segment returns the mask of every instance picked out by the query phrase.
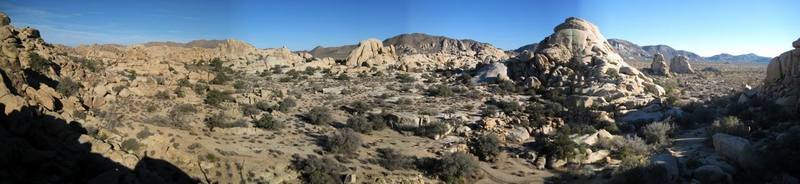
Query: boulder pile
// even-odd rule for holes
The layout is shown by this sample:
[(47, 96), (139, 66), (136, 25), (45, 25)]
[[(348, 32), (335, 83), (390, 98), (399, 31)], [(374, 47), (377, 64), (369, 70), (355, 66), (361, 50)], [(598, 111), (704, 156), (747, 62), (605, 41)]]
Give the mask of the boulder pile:
[(640, 71), (626, 63), (613, 49), (596, 26), (583, 19), (571, 17), (554, 29), (554, 33), (540, 42), (531, 59), (525, 60), (510, 61), (509, 74), (512, 79), (532, 84), (541, 84), (539, 90), (555, 94), (571, 94), (562, 99), (578, 99), (578, 102), (568, 104), (588, 104), (583, 101), (592, 101), (588, 106), (615, 112), (621, 110), (641, 108), (665, 93), (664, 89)]
[(658, 53), (654, 55), (650, 68), (653, 74), (658, 75), (669, 76), (670, 71), (666, 63), (663, 55), (659, 53)]

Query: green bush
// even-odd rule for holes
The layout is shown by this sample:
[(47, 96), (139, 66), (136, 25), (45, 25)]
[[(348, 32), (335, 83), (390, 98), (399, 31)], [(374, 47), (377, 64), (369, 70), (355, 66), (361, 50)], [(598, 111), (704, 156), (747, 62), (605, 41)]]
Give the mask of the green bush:
[(39, 54), (31, 52), (29, 55), (30, 59), (29, 65), (31, 70), (40, 73), (45, 73), (54, 64), (50, 61), (40, 56)]
[(398, 151), (394, 149), (390, 148), (382, 148), (377, 150), (378, 154), (378, 163), (383, 167), (390, 171), (406, 169), (413, 167), (413, 158), (403, 155)]
[(275, 130), (280, 129), (284, 127), (284, 123), (280, 121), (275, 120), (271, 114), (264, 114), (262, 117), (257, 120), (256, 119), (253, 123), (255, 127), (270, 130)]
[(208, 82), (212, 83), (210, 84), (215, 84), (220, 85), (224, 84), (232, 80), (230, 76), (228, 76), (225, 72), (219, 71), (221, 72), (216, 72), (215, 77), (215, 78)]
[(667, 119), (667, 121), (656, 122), (648, 124), (643, 127), (643, 135), (645, 139), (649, 144), (653, 144), (659, 146), (668, 145), (670, 142), (669, 135), (675, 128), (671, 121)]
[(373, 108), (372, 105), (369, 104), (361, 101), (357, 101), (350, 104), (350, 106), (352, 109), (354, 114), (359, 115), (361, 115), (365, 113)]
[(453, 89), (452, 91), (451, 87), (444, 85), (435, 85), (437, 86), (430, 87), (427, 91), (430, 96), (447, 97), (453, 96), (454, 94)]
[(436, 175), (442, 180), (446, 183), (471, 183), (468, 181), (468, 177), (473, 176), (480, 174), (480, 168), (476, 159), (470, 155), (466, 153), (462, 152), (455, 152), (449, 154), (443, 155), (440, 161), (440, 165), (436, 168)]
[(168, 91), (159, 91), (153, 96), (156, 98), (162, 100), (168, 100), (170, 99), (170, 95)]
[(120, 146), (122, 150), (129, 152), (135, 152), (139, 150), (142, 146), (139, 142), (139, 141), (133, 138), (129, 138), (122, 142)]
[(506, 114), (511, 114), (515, 112), (518, 112), (522, 110), (522, 108), (517, 102), (513, 101), (497, 101), (493, 103)]
[(723, 133), (743, 137), (748, 137), (749, 133), (748, 127), (743, 124), (740, 119), (734, 116), (727, 116), (713, 122), (709, 130), (709, 136), (713, 136), (716, 133)]
[(330, 152), (340, 154), (350, 155), (355, 154), (357, 150), (361, 147), (361, 139), (357, 133), (354, 130), (347, 128), (341, 129), (326, 139), (325, 146)]
[(235, 81), (234, 85), (233, 85), (235, 89), (240, 90), (246, 90), (250, 88), (250, 84), (245, 81), (241, 80), (236, 80), (238, 81)]
[(65, 96), (72, 96), (76, 94), (82, 87), (82, 85), (74, 81), (70, 78), (63, 78), (58, 84), (56, 88), (56, 91)]
[(475, 139), (471, 142), (469, 146), (472, 153), (477, 156), (482, 160), (486, 161), (490, 161), (494, 160), (497, 155), (501, 152), (499, 138), (494, 134), (485, 134)]
[(240, 106), (241, 112), (242, 110), (243, 115), (252, 117), (257, 115), (263, 111), (256, 106), (257, 105), (247, 104), (241, 104)]
[(203, 94), (207, 91), (209, 90), (209, 86), (204, 84), (198, 83), (197, 83), (193, 86), (193, 90), (198, 94)]
[(371, 132), (373, 129), (372, 123), (365, 117), (361, 116), (353, 116), (355, 117), (350, 117), (347, 121), (347, 126), (357, 132), (362, 133), (366, 133), (364, 134)]
[(209, 91), (205, 99), (205, 103), (212, 106), (219, 107), (220, 104), (224, 102), (234, 101), (234, 98), (230, 96), (230, 93), (216, 90), (212, 90), (210, 91)]
[(272, 111), (275, 107), (273, 105), (266, 101), (260, 101), (255, 104), (255, 105), (257, 108), (263, 111), (267, 111), (268, 112)]
[(317, 125), (329, 124), (333, 122), (333, 118), (329, 109), (325, 107), (315, 107), (310, 110), (305, 116), (305, 118), (309, 123)]
[(287, 97), (288, 98), (284, 98), (281, 102), (279, 102), (277, 110), (281, 111), (282, 112), (286, 112), (295, 107), (296, 106), (296, 102), (293, 98)]
[(552, 141), (547, 141), (544, 145), (544, 152), (558, 159), (563, 159), (569, 161), (584, 156), (585, 152), (585, 146), (572, 141), (567, 134), (559, 132), (551, 137)]
[(346, 74), (343, 73), (341, 74), (334, 79), (338, 80), (347, 81), (351, 79), (351, 77)]
[(231, 122), (229, 118), (222, 113), (220, 113), (206, 118), (205, 122), (207, 127), (212, 131), (216, 128), (223, 128), (242, 127), (246, 127), (246, 121), (237, 121)]
[(192, 86), (190, 81), (188, 79), (184, 78), (177, 80), (177, 83), (180, 88), (181, 87), (190, 87)]
[(447, 131), (449, 127), (446, 123), (442, 122), (435, 122), (421, 126), (417, 128), (415, 133), (417, 136), (421, 136), (425, 137), (434, 138), (437, 136), (442, 135), (447, 132)]
[(346, 171), (346, 167), (340, 164), (335, 160), (328, 157), (320, 158), (313, 155), (309, 155), (308, 158), (304, 159), (295, 158), (293, 164), (293, 168), (299, 171), (301, 175), (304, 182), (311, 184), (340, 184), (344, 182), (340, 179), (340, 175)]
[(406, 73), (401, 73), (403, 74), (399, 74), (395, 77), (402, 83), (412, 83), (417, 81), (418, 80), (414, 77)]

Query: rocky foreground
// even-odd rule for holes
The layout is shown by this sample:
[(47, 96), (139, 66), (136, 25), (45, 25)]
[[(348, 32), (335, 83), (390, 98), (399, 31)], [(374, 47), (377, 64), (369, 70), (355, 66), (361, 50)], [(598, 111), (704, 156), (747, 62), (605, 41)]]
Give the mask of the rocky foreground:
[[(800, 40), (793, 42), (794, 49), (774, 58), (768, 67), (701, 63), (684, 56), (622, 48), (620, 40), (607, 40), (596, 26), (580, 18), (568, 18), (540, 42), (517, 52), (505, 52), (485, 43), (421, 34), (406, 34), (383, 40), (369, 39), (353, 45), (294, 52), (286, 48), (259, 49), (238, 40), (201, 40), (188, 43), (156, 42), (134, 45), (89, 45), (69, 47), (47, 44), (35, 28), (13, 28), (10, 18), (0, 12), (0, 82), (0, 121), (0, 181), (14, 183), (481, 183), (798, 183), (800, 160), (794, 158), (800, 144), (800, 128), (797, 124), (800, 54)], [(652, 62), (629, 61), (617, 52), (627, 55), (639, 53), (640, 58), (653, 58)]]

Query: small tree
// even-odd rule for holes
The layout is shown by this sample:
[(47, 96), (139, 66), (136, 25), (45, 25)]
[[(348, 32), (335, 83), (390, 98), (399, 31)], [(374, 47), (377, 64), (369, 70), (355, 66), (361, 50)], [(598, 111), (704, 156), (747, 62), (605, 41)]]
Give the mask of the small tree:
[(272, 115), (270, 114), (264, 114), (262, 117), (257, 120), (256, 120), (252, 123), (256, 126), (254, 127), (270, 130), (275, 130), (280, 129), (284, 127), (284, 123), (283, 122), (274, 120)]
[(413, 167), (413, 159), (407, 156), (403, 155), (397, 150), (390, 148), (382, 148), (377, 150), (378, 152), (378, 163), (383, 167), (391, 171), (405, 169)]
[(490, 161), (494, 159), (501, 151), (499, 138), (494, 134), (486, 134), (473, 140), (470, 145), (470, 148), (473, 154), (474, 154), (484, 161)]
[(205, 103), (213, 106), (218, 107), (222, 102), (233, 101), (234, 99), (235, 98), (231, 97), (229, 92), (225, 92), (216, 90), (212, 90), (208, 92), (208, 93), (205, 100)]
[(317, 184), (338, 184), (343, 182), (339, 178), (339, 174), (345, 172), (347, 168), (340, 164), (335, 160), (328, 157), (320, 158), (313, 155), (308, 155), (310, 156), (306, 159), (295, 158), (293, 164), (293, 168), (301, 173), (303, 179), (306, 183)]
[(278, 110), (282, 112), (286, 112), (295, 107), (296, 106), (296, 102), (293, 98), (287, 97), (288, 98), (284, 98), (278, 105)]
[(644, 136), (648, 143), (658, 145), (658, 146), (663, 145), (669, 144), (669, 134), (674, 128), (670, 121), (663, 121), (651, 123), (647, 125), (643, 128), (643, 132)]
[(351, 129), (346, 128), (338, 131), (332, 135), (328, 137), (325, 146), (329, 151), (333, 153), (350, 155), (355, 154), (357, 150), (361, 147), (361, 140), (357, 133)]
[(349, 118), (347, 121), (347, 126), (357, 132), (361, 133), (365, 133), (365, 134), (370, 132), (374, 129), (371, 123), (366, 117), (360, 116), (356, 116)]
[(63, 78), (58, 84), (55, 90), (65, 96), (72, 96), (78, 92), (82, 86), (82, 85), (74, 81), (70, 78)]
[(469, 154), (462, 152), (456, 152), (448, 154), (442, 156), (439, 167), (437, 169), (437, 173), (438, 177), (446, 183), (469, 183), (466, 178), (469, 176), (473, 176), (479, 174), (480, 170), (477, 160)]
[(320, 106), (321, 107), (315, 107), (310, 110), (305, 116), (305, 118), (309, 123), (317, 125), (329, 124), (333, 122), (333, 118), (328, 108)]
[(42, 57), (39, 54), (32, 52), (29, 55), (30, 60), (29, 65), (30, 63), (30, 69), (36, 72), (41, 73), (47, 72), (47, 68), (48, 70), (53, 64), (52, 62)]

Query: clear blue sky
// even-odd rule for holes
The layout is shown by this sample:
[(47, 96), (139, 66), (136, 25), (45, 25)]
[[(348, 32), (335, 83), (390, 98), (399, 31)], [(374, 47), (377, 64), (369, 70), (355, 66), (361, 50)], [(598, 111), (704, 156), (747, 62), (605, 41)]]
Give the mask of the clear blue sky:
[(318, 45), (333, 46), (356, 43), (367, 38), (383, 39), (402, 33), (419, 32), (456, 38), (467, 38), (490, 43), (504, 49), (512, 49), (530, 43), (538, 42), (552, 32), (552, 28), (570, 16), (582, 17), (598, 25), (606, 38), (622, 38), (641, 45), (666, 44), (678, 49), (689, 50), (705, 56), (721, 53), (743, 54), (752, 52), (771, 57), (791, 49), (791, 42), (800, 37), (800, 0), (676, 0), (672, 1), (594, 0), (540, 0), (494, 0), (478, 1), (456, 0), (411, 0), (385, 1), (363, 0), (278, 0), (256, 1), (164, 0), (96, 1), (81, 0), (57, 1), (28, 0), (2, 0), (0, 10), (10, 15), (15, 26), (37, 27), (48, 42), (70, 45), (93, 43), (113, 43), (128, 44), (152, 41), (187, 41), (197, 39), (219, 39), (230, 38), (241, 39), (261, 48), (286, 46), (294, 50), (310, 49)]

